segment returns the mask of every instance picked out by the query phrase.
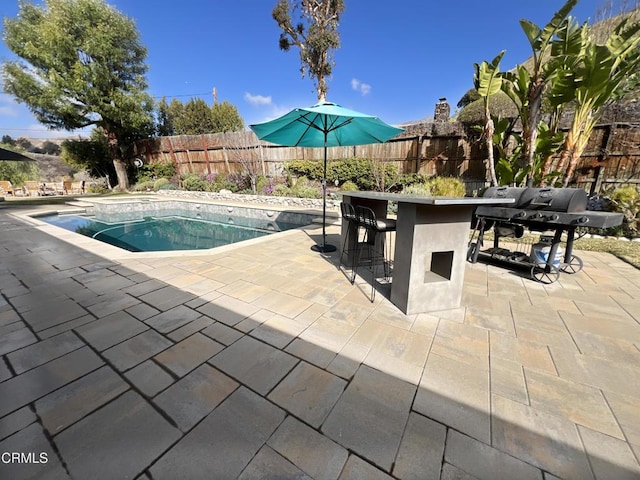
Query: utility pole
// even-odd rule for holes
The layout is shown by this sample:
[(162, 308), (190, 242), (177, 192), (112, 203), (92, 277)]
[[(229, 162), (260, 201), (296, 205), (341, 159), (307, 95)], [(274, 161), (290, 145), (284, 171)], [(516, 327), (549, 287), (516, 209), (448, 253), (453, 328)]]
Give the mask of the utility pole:
[(214, 105), (218, 104), (217, 103), (217, 94), (216, 87), (213, 87), (213, 95)]

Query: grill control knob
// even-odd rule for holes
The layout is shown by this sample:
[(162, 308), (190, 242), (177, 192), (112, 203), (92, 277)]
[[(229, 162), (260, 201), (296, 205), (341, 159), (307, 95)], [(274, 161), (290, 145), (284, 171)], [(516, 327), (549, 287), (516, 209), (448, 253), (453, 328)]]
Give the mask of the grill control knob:
[(582, 216), (577, 219), (577, 221), (580, 225), (581, 224), (587, 223), (589, 220), (589, 218), (585, 216)]
[(514, 215), (514, 218), (521, 218), (526, 217), (526, 214), (528, 214), (524, 211), (520, 211)]
[(540, 213), (534, 213), (529, 217), (532, 219), (539, 219), (543, 217), (544, 216)]
[(557, 221), (559, 218), (560, 217), (556, 214), (552, 214), (547, 218), (552, 221)]

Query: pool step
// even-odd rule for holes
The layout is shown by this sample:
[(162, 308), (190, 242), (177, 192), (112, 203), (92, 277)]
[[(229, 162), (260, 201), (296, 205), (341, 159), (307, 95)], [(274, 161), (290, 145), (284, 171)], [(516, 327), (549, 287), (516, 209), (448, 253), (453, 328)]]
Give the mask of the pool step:
[(72, 206), (85, 208), (94, 206), (93, 205), (93, 203), (86, 202), (81, 200), (71, 200), (73, 201), (68, 201), (64, 203), (71, 206)]
[[(341, 224), (340, 217), (331, 216), (327, 215), (326, 218), (326, 225), (338, 226)], [(323, 222), (323, 221), (322, 217), (316, 217), (312, 219), (312, 223), (315, 224), (320, 224), (320, 226)]]

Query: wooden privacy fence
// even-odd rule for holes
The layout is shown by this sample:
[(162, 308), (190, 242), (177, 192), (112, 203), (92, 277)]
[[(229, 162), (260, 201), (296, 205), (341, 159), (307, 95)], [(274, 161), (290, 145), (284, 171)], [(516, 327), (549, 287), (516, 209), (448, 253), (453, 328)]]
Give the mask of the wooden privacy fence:
[[(277, 180), (283, 177), (284, 167), (289, 160), (323, 160), (323, 148), (295, 147), (280, 146), (258, 140), (253, 132), (235, 132), (186, 136), (160, 137), (139, 142), (136, 146), (136, 155), (147, 163), (160, 162), (173, 162), (180, 174), (194, 173), (200, 175), (241, 172), (249, 170)], [(328, 161), (354, 157), (367, 158), (396, 164), (400, 173), (420, 173), (426, 175), (450, 176), (461, 178), (471, 190), (487, 185), (487, 174), (485, 166), (486, 152), (481, 142), (468, 138), (462, 124), (455, 122), (424, 123), (407, 126), (405, 132), (386, 143), (346, 147), (331, 147), (327, 149)], [(576, 184), (595, 194), (610, 185), (640, 184), (640, 124), (613, 123), (596, 127), (576, 171)]]

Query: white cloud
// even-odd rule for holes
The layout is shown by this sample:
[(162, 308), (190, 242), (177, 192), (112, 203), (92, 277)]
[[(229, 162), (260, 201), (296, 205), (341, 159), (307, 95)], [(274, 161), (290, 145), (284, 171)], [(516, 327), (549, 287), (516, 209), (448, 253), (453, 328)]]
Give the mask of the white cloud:
[(363, 95), (361, 96), (366, 96), (371, 91), (372, 87), (371, 85), (366, 83), (362, 82), (355, 78), (354, 77), (351, 81), (351, 86), (353, 90), (358, 91)]
[(254, 106), (272, 105), (272, 97), (270, 96), (257, 95), (253, 95), (248, 92), (244, 93), (244, 100), (248, 103)]

